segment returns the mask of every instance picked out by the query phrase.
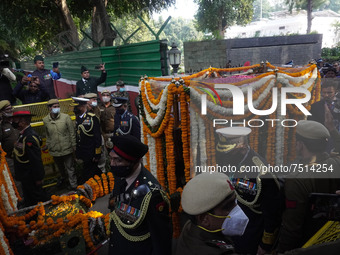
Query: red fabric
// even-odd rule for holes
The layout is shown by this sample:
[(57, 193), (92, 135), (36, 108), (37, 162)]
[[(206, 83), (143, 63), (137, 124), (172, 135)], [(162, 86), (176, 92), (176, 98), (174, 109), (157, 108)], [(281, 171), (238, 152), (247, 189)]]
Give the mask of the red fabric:
[(13, 116), (20, 115), (31, 115), (31, 112), (29, 111), (17, 111), (13, 113)]
[(246, 61), (244, 64), (244, 66), (250, 66), (250, 61)]
[(120, 156), (128, 160), (132, 161), (136, 161), (138, 159), (136, 158), (135, 158), (127, 154), (123, 151), (121, 150), (116, 146), (114, 146), (113, 150)]

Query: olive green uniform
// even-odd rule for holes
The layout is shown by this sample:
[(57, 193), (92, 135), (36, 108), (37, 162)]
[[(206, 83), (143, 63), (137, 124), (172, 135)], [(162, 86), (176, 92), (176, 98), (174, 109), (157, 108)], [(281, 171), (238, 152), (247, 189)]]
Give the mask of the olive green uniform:
[[(330, 172), (322, 173), (324, 177), (328, 173), (329, 178), (301, 178), (306, 172), (297, 174), (286, 179), (285, 186), (286, 209), (283, 214), (283, 217), (281, 233), (279, 239), (279, 251), (282, 252), (294, 249), (300, 247), (319, 230), (326, 221), (323, 219), (312, 219), (311, 215), (309, 215), (309, 193), (333, 193), (340, 188), (340, 179), (333, 179)], [(333, 171), (340, 171), (340, 156), (331, 157), (325, 152), (320, 158), (315, 161), (321, 164), (327, 164), (328, 166), (332, 165)], [(310, 169), (314, 164), (310, 163), (309, 165)], [(313, 177), (313, 173), (309, 176)]]

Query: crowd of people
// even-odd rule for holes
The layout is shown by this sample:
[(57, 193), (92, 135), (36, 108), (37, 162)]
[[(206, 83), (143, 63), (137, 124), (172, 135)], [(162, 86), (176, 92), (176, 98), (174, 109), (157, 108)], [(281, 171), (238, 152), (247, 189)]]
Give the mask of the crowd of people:
[[(173, 246), (170, 212), (174, 201), (170, 201), (157, 180), (142, 164), (142, 158), (148, 151), (148, 146), (142, 143), (139, 119), (131, 113), (130, 100), (123, 81), (116, 81), (117, 91), (103, 90), (99, 96), (97, 87), (106, 80), (107, 75), (104, 64), (100, 65), (101, 74), (99, 78), (91, 77), (88, 69), (84, 65), (80, 69), (81, 77), (76, 86), (76, 95), (71, 103), (76, 119), (74, 124), (69, 115), (61, 112), (60, 102), (55, 97), (52, 81), (61, 77), (59, 69), (45, 70), (42, 56), (37, 56), (34, 60), (37, 70), (30, 76), (24, 76), (12, 93), (7, 93), (8, 98), (0, 98), (0, 139), (10, 169), (16, 181), (17, 186), (24, 198), (24, 206), (29, 206), (49, 199), (42, 186), (45, 173), (40, 150), (49, 150), (60, 172), (60, 183), (66, 183), (69, 190), (76, 190), (77, 186), (92, 177), (111, 170), (115, 178), (115, 185), (109, 200), (109, 207), (111, 211), (109, 254), (259, 254), (269, 254), (273, 252), (302, 255), (304, 251), (298, 250), (326, 222), (326, 218), (314, 218), (310, 215), (309, 198), (310, 193), (323, 193), (334, 194), (340, 190), (340, 180), (331, 175), (315, 178), (299, 172), (284, 176), (268, 172), (261, 172), (249, 174), (228, 175), (224, 173), (199, 173), (185, 185), (181, 198), (183, 226), (180, 236)], [(301, 164), (305, 170), (320, 165), (339, 171), (340, 165), (340, 102), (337, 98), (338, 84), (328, 79), (322, 83), (321, 94), (322, 100), (312, 105), (311, 110), (312, 115), (306, 120), (299, 121), (296, 128), (296, 161), (287, 164)], [(245, 166), (259, 166), (268, 165), (265, 159), (250, 147), (247, 139), (252, 129), (244, 127), (229, 127), (216, 130), (217, 143), (216, 150), (216, 162), (220, 165), (230, 165), (240, 169)], [(30, 126), (32, 114), (28, 108), (22, 107), (13, 110), (13, 96), (18, 97), (24, 103), (31, 103), (48, 100), (47, 105), (49, 113), (43, 119), (46, 136), (46, 145), (41, 149), (42, 142), (39, 136)], [(326, 254), (337, 254), (339, 244), (335, 243), (325, 248)], [(76, 174), (75, 162), (82, 165), (80, 176)], [(331, 78), (329, 71), (323, 74), (325, 78)], [(28, 84), (28, 91), (22, 88)]]

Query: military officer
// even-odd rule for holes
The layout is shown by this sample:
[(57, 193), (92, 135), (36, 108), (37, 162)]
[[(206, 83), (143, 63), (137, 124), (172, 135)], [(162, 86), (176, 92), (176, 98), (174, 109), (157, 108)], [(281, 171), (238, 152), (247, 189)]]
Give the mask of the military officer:
[(105, 68), (105, 64), (101, 64), (99, 70), (103, 71), (102, 72), (100, 77), (98, 78), (94, 77), (90, 77), (90, 73), (88, 69), (84, 66), (81, 66), (81, 76), (82, 76), (81, 80), (77, 81), (76, 86), (76, 96), (84, 95), (87, 93), (97, 93), (97, 88), (100, 84), (105, 82), (107, 77), (107, 74)]
[(148, 146), (142, 143), (136, 137), (129, 135), (113, 137), (113, 149), (109, 152), (110, 160), (111, 170), (115, 178), (115, 183), (113, 191), (109, 201), (109, 206), (112, 211), (110, 217), (110, 239), (109, 254), (118, 254), (122, 255), (141, 254), (146, 255), (150, 254), (164, 255), (171, 254), (171, 240), (172, 234), (169, 213), (169, 201), (166, 195), (155, 178), (142, 164), (142, 157), (148, 152)]
[(277, 232), (280, 225), (281, 203), (280, 188), (280, 184), (276, 176), (271, 173), (264, 174), (263, 172), (245, 172), (246, 167), (255, 166), (261, 169), (261, 165), (268, 165), (265, 160), (248, 146), (248, 139), (251, 129), (246, 127), (229, 127), (215, 130), (218, 136), (218, 142), (216, 150), (217, 162), (220, 165), (226, 165), (235, 166), (239, 173), (227, 173), (235, 187), (238, 201), (242, 209), (249, 218), (249, 223), (243, 235), (241, 236), (232, 238), (235, 244), (235, 249), (237, 253), (246, 254), (263, 254), (270, 252), (277, 236)]
[(39, 202), (43, 202), (48, 200), (48, 197), (42, 187), (42, 182), (45, 175), (45, 172), (41, 156), (41, 148), (42, 143), (40, 138), (30, 125), (32, 114), (28, 109), (24, 108), (14, 110), (12, 126), (19, 130), (19, 136), (14, 146), (13, 154), (15, 173), (15, 179), (21, 182), (23, 190), (25, 207), (37, 204)]
[(235, 235), (242, 235), (247, 225), (249, 220), (242, 210), (236, 202), (236, 195), (235, 190), (229, 178), (224, 173), (204, 173), (197, 175), (187, 183), (183, 190), (181, 201), (183, 210), (189, 215), (189, 219), (184, 226), (177, 245), (176, 255), (197, 254), (197, 255), (216, 254), (234, 254), (234, 247), (232, 242), (229, 237)]
[(100, 110), (98, 104), (98, 95), (95, 93), (88, 93), (84, 95), (84, 98), (86, 98), (90, 100), (87, 102), (88, 112), (94, 113), (96, 117), (97, 117), (99, 121), (101, 121), (100, 114)]
[[(6, 153), (6, 160), (11, 172), (12, 176), (14, 176), (14, 162), (12, 157), (12, 153), (14, 148), (14, 144), (17, 140), (19, 136), (19, 132), (18, 130), (13, 128), (12, 124), (13, 114), (13, 108), (8, 100), (3, 100), (1, 101), (0, 102), (0, 119), (2, 118), (2, 122), (0, 121), (0, 142), (3, 149)], [(21, 183), (15, 180), (15, 184), (17, 188), (20, 195), (23, 196), (22, 191)]]
[(101, 155), (101, 146), (102, 142), (101, 137), (100, 126), (98, 118), (92, 113), (87, 111), (87, 103), (90, 99), (81, 98), (77, 97), (73, 97), (74, 102), (70, 105), (74, 107), (74, 112), (76, 116), (76, 158), (83, 160), (83, 171), (82, 175), (83, 181), (87, 181), (88, 179), (92, 177), (96, 174), (101, 174), (97, 166), (99, 159)]
[(127, 103), (128, 99), (123, 97), (114, 97), (113, 100), (113, 104), (112, 104), (115, 108), (116, 109), (116, 113), (114, 119), (114, 135), (125, 135), (129, 134), (134, 136), (139, 139), (141, 138), (140, 124), (138, 118), (132, 114), (132, 113), (127, 110)]
[(112, 105), (111, 100), (111, 93), (109, 90), (105, 90), (101, 92), (102, 100), (102, 101), (99, 105), (100, 110), (102, 135), (103, 135), (105, 144), (107, 148), (112, 147), (111, 137), (113, 136), (114, 128), (114, 118), (116, 111), (114, 106)]
[[(333, 193), (340, 188), (339, 174), (340, 164), (340, 158), (338, 155), (330, 156), (326, 152), (327, 145), (330, 135), (325, 126), (318, 122), (310, 120), (302, 120), (298, 122), (296, 129), (296, 152), (299, 159), (296, 163), (300, 168), (296, 172), (286, 176), (285, 185), (285, 190), (286, 208), (283, 214), (282, 221), (282, 227), (279, 239), (279, 252), (283, 252), (300, 247), (321, 228), (326, 221), (325, 219), (313, 219), (309, 213), (309, 193)], [(317, 169), (322, 169), (322, 171), (317, 171)]]
[(119, 79), (116, 83), (116, 85), (117, 91), (116, 91), (112, 93), (112, 97), (123, 97), (127, 98), (127, 108), (129, 112), (133, 112), (132, 111), (130, 100), (129, 94), (126, 90), (124, 81), (120, 80)]

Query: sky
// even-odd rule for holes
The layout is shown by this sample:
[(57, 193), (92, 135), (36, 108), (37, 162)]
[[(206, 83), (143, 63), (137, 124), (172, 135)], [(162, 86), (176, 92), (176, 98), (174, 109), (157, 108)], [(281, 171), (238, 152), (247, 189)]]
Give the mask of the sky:
[(154, 19), (158, 19), (159, 16), (162, 16), (165, 21), (169, 16), (176, 18), (174, 17), (182, 17), (186, 19), (193, 19), (196, 11), (197, 11), (198, 7), (193, 1), (194, 0), (176, 0), (176, 4), (168, 9), (169, 10), (165, 10), (160, 13), (155, 13), (153, 16)]

